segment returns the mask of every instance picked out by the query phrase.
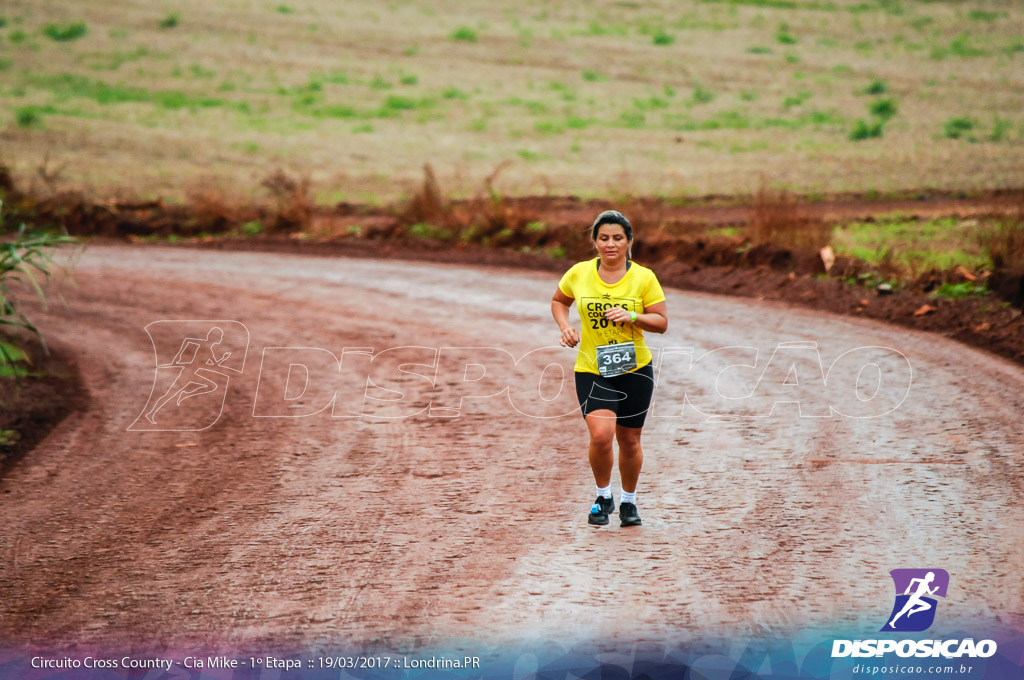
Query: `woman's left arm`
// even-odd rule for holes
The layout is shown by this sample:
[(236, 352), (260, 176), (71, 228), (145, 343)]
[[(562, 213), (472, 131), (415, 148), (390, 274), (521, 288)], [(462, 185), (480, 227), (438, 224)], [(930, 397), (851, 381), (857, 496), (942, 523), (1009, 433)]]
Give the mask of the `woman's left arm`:
[[(644, 313), (638, 314), (636, 321), (632, 324), (643, 330), (656, 333), (665, 333), (668, 326), (666, 301), (662, 301), (646, 307)], [(608, 320), (618, 323), (630, 323), (632, 318), (630, 312), (620, 307), (613, 306), (606, 311), (605, 315)]]
[(667, 310), (666, 301), (661, 301), (645, 308), (644, 314), (637, 314), (637, 319), (634, 324), (643, 330), (656, 333), (665, 333), (668, 327)]

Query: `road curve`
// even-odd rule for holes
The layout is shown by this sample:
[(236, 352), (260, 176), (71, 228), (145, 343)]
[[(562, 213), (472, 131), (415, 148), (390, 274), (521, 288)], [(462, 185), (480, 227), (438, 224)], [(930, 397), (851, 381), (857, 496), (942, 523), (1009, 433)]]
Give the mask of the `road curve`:
[[(558, 341), (547, 305), (557, 280), (549, 274), (412, 263), (170, 248), (91, 245), (60, 289), (68, 304), (27, 308), (49, 340), (76, 354), (90, 398), (0, 482), (0, 634), (13, 645), (229, 650), (312, 649), (341, 646), (423, 648), (466, 641), (557, 640), (661, 641), (711, 636), (765, 636), (808, 630), (878, 631), (892, 606), (891, 568), (940, 567), (952, 575), (937, 633), (979, 620), (1024, 629), (1024, 589), (1017, 566), (1024, 563), (1024, 440), (1024, 371), (1010, 363), (937, 336), (778, 304), (668, 291), (669, 333), (649, 340), (660, 356), (655, 405), (644, 434), (645, 464), (639, 499), (643, 528), (589, 527), (584, 519), (594, 492), (585, 455), (586, 435), (571, 393), (571, 351), (543, 348)], [(172, 363), (186, 336), (202, 339), (216, 326), (233, 355), (204, 374), (216, 387), (179, 403), (172, 399), (144, 420), (179, 372)]]

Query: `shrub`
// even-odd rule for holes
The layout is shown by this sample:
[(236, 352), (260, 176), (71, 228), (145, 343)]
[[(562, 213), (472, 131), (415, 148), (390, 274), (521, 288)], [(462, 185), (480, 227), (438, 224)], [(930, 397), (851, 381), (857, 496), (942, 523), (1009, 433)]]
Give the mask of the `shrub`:
[(389, 95), (385, 102), (385, 108), (393, 110), (412, 110), (417, 108), (417, 103), (415, 99), (397, 95)]
[(879, 99), (869, 104), (869, 112), (883, 120), (888, 120), (897, 114), (897, 106), (895, 101), (889, 97), (885, 99)]
[(888, 89), (887, 84), (881, 80), (875, 80), (864, 90), (865, 94), (872, 95), (880, 95), (886, 93)]
[(1004, 141), (1006, 138), (1006, 134), (1012, 126), (1011, 120), (1001, 119), (997, 117), (993, 123), (993, 129), (989, 137), (989, 141), (996, 142)]
[(966, 137), (973, 140), (973, 136), (968, 134), (975, 128), (975, 121), (968, 117), (956, 117), (946, 121), (944, 125), (944, 137), (951, 139), (958, 139)]
[[(49, 252), (63, 244), (74, 244), (78, 241), (64, 233), (56, 235), (44, 233), (28, 233), (26, 225), (21, 222), (12, 238), (5, 239), (5, 248), (0, 251), (0, 329), (28, 331), (36, 336), (45, 351), (45, 339), (16, 303), (11, 291), (14, 284), (31, 286), (42, 303), (46, 305), (46, 297), (38, 281), (40, 274), (44, 279), (50, 279), (55, 262)], [(18, 359), (16, 353), (9, 350), (10, 345), (0, 343), (0, 365), (13, 366)], [(0, 202), (0, 233), (6, 233), (2, 202)]]
[(667, 46), (673, 44), (675, 40), (674, 35), (661, 31), (659, 31), (652, 36), (652, 41), (654, 45), (663, 46)]
[(969, 281), (958, 283), (944, 283), (931, 293), (931, 297), (936, 298), (960, 299), (966, 297), (987, 295), (990, 291), (983, 285)]
[(456, 29), (450, 36), (451, 39), (459, 41), (470, 42), (478, 42), (478, 35), (476, 31), (468, 27), (463, 26)]
[(171, 13), (159, 21), (159, 27), (162, 29), (171, 29), (175, 28), (179, 25), (180, 17), (179, 13)]
[(989, 259), (994, 267), (998, 269), (1007, 268), (1024, 272), (1024, 196), (1022, 196), (1016, 212), (1000, 220), (986, 224), (976, 232), (975, 237), (978, 244)]
[(43, 33), (53, 40), (61, 42), (73, 41), (82, 37), (87, 33), (87, 27), (85, 22), (78, 21), (66, 25), (48, 24), (43, 28)]
[(854, 128), (850, 133), (849, 138), (854, 141), (858, 141), (866, 139), (881, 137), (883, 133), (884, 121), (880, 120), (876, 120), (870, 123), (860, 119), (855, 124)]
[(771, 190), (763, 185), (754, 197), (753, 204), (753, 214), (748, 225), (747, 233), (752, 243), (768, 243), (809, 253), (816, 253), (831, 241), (832, 227), (819, 219), (806, 216), (795, 199), (788, 192)]
[(781, 44), (790, 45), (798, 43), (798, 39), (790, 33), (788, 24), (784, 22), (779, 25), (779, 29), (776, 33), (776, 40)]
[(692, 101), (695, 103), (710, 103), (714, 98), (714, 94), (708, 90), (704, 88), (699, 84), (697, 84), (694, 89), (692, 96)]
[(15, 118), (18, 126), (24, 128), (31, 128), (42, 127), (42, 116), (38, 108), (33, 106), (18, 108), (15, 113)]

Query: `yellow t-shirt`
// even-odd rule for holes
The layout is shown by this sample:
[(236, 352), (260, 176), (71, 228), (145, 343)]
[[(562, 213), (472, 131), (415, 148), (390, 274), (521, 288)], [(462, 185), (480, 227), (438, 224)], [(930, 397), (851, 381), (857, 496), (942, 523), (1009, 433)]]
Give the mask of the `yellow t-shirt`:
[(604, 310), (614, 305), (639, 314), (644, 312), (646, 307), (665, 300), (665, 295), (653, 271), (632, 261), (623, 278), (615, 284), (606, 284), (598, 274), (598, 257), (575, 265), (565, 273), (559, 283), (559, 290), (568, 297), (575, 299), (582, 322), (582, 331), (574, 371), (599, 374), (596, 361), (596, 346), (633, 341), (635, 345), (638, 369), (651, 362), (652, 356), (644, 340), (643, 331), (631, 323), (616, 323), (608, 321), (604, 316)]

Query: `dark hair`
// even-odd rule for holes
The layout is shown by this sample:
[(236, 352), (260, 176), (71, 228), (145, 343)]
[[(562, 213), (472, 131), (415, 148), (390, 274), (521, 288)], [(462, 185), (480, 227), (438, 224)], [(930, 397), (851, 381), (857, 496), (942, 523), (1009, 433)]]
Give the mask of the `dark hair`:
[(616, 224), (622, 227), (629, 242), (633, 240), (632, 226), (628, 219), (621, 213), (615, 210), (606, 210), (598, 215), (593, 224), (592, 229), (592, 240), (596, 240), (599, 228), (604, 225), (609, 224)]

